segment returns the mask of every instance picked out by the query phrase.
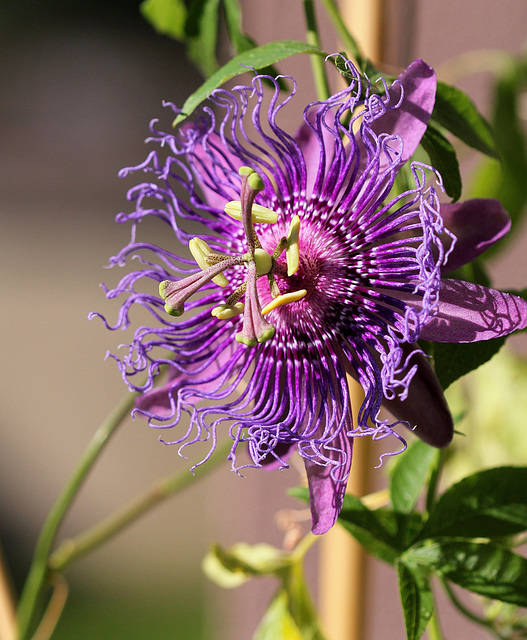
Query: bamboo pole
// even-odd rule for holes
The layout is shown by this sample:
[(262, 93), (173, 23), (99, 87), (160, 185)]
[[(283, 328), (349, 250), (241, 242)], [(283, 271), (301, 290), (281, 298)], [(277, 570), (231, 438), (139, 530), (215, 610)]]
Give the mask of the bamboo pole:
[(383, 57), (383, 42), (384, 28), (385, 0), (341, 0), (340, 5), (340, 9), (342, 17), (364, 53), (368, 57), (375, 62), (381, 62)]
[[(323, 628), (331, 640), (364, 640), (365, 601), (366, 589), (366, 558), (362, 548), (341, 526), (335, 526), (321, 541), (319, 556), (319, 609)], [(366, 56), (377, 62), (382, 60), (382, 48), (384, 0), (342, 0), (340, 4), (341, 15)], [(358, 496), (367, 494), (369, 470), (373, 467), (373, 446), (370, 438), (355, 438), (352, 467), (347, 489), (348, 492)], [(348, 385), (355, 419), (364, 397), (361, 387), (355, 380), (348, 378)]]
[[(319, 609), (324, 631), (331, 640), (363, 640), (365, 585), (365, 555), (360, 545), (341, 526), (337, 525), (323, 537), (320, 545), (319, 558)], [(346, 491), (360, 497), (367, 492), (369, 470), (372, 465), (372, 442), (368, 436), (354, 439), (352, 468)], [(362, 389), (354, 379), (347, 379), (355, 417), (364, 397)]]

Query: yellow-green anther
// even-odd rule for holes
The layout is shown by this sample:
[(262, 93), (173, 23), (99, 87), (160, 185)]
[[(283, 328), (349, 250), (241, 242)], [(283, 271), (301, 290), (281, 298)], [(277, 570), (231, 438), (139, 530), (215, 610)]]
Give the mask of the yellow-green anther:
[(240, 332), (235, 335), (235, 339), (239, 342), (244, 344), (247, 346), (252, 347), (267, 340), (272, 338), (275, 333), (275, 326), (270, 326), (259, 335), (255, 338), (250, 338), (245, 336)]
[(303, 298), (308, 292), (304, 289), (300, 290), (283, 294), (275, 298), (262, 309), (262, 316), (277, 308), (284, 305), (294, 302), (296, 302)]
[[(206, 256), (212, 252), (212, 250), (208, 244), (203, 240), (197, 237), (196, 237), (189, 241), (189, 248), (191, 253), (198, 265), (204, 271), (212, 265), (206, 261)], [(213, 282), (222, 287), (228, 286), (228, 279), (221, 273), (211, 279)]]
[(244, 303), (238, 302), (233, 306), (226, 304), (222, 304), (215, 307), (211, 310), (211, 314), (219, 319), (226, 320), (237, 316), (243, 313), (244, 309)]
[(296, 214), (292, 220), (287, 238), (286, 251), (286, 257), (288, 272), (287, 270), (288, 276), (294, 275), (298, 269), (299, 265), (299, 239), (300, 219)]
[(243, 166), (239, 168), (238, 172), (240, 176), (246, 175), (249, 176), (255, 172), (253, 169), (247, 166)]
[[(253, 203), (251, 211), (252, 223), (264, 223), (273, 224), (277, 222), (278, 218), (277, 213), (263, 206)], [(225, 211), (229, 216), (238, 221), (242, 221), (241, 206), (241, 201), (230, 201), (225, 206)]]
[(254, 255), (254, 262), (256, 263), (257, 273), (258, 276), (267, 274), (271, 271), (272, 265), (272, 257), (265, 250), (260, 248), (256, 248)]
[(172, 316), (178, 317), (182, 315), (184, 311), (171, 307), (167, 302), (164, 307), (166, 313)]
[(166, 288), (169, 283), (170, 285), (170, 280), (166, 280), (161, 282), (160, 281), (158, 292), (159, 290), (159, 296), (164, 300), (166, 297)]

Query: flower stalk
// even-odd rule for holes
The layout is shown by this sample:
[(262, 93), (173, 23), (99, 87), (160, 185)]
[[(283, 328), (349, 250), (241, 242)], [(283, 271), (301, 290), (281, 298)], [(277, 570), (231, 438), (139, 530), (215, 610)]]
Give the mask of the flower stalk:
[(82, 534), (72, 539), (63, 541), (57, 549), (51, 555), (48, 563), (50, 570), (58, 572), (62, 571), (73, 562), (99, 547), (163, 501), (182, 490), (214, 469), (220, 462), (225, 460), (232, 446), (227, 439), (223, 444), (217, 446), (206, 465), (196, 466), (193, 473), (189, 473), (187, 469), (179, 473), (157, 481), (143, 494), (134, 499), (128, 504)]
[(29, 636), (36, 608), (40, 602), (46, 587), (46, 581), (48, 569), (48, 558), (59, 527), (63, 520), (80, 488), (102, 451), (125, 418), (129, 415), (138, 394), (132, 393), (126, 395), (97, 430), (82, 457), (79, 464), (49, 513), (36, 545), (32, 563), (21, 597), (17, 613), (19, 640), (26, 640)]
[[(313, 74), (317, 95), (320, 100), (326, 100), (330, 95), (330, 91), (329, 84), (326, 72), (324, 59), (317, 55), (310, 55)], [(321, 48), (318, 26), (316, 18), (313, 0), (303, 0), (304, 11), (306, 22), (306, 39), (307, 43), (315, 46)]]

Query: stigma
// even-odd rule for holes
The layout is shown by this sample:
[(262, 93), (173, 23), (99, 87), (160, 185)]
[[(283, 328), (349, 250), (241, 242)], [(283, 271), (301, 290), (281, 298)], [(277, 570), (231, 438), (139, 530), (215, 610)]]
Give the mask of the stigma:
[[(211, 314), (219, 320), (227, 320), (243, 314), (242, 330), (235, 336), (237, 341), (251, 348), (274, 337), (275, 327), (264, 318), (269, 312), (283, 305), (298, 302), (308, 293), (305, 289), (282, 294), (276, 282), (275, 274), (291, 277), (298, 270), (300, 262), (299, 240), (300, 220), (297, 215), (292, 219), (288, 234), (280, 239), (272, 254), (263, 248), (255, 228), (255, 224), (275, 224), (279, 218), (276, 212), (256, 203), (254, 198), (266, 187), (259, 174), (249, 167), (240, 167), (239, 172), (241, 183), (239, 201), (228, 202), (225, 207), (225, 213), (242, 224), (246, 243), (247, 251), (241, 255), (233, 256), (215, 253), (205, 241), (196, 237), (189, 242), (189, 249), (201, 271), (178, 281), (164, 281), (160, 283), (159, 294), (165, 302), (165, 311), (172, 316), (182, 316), (185, 302), (204, 285), (211, 281), (221, 287), (227, 287), (229, 282), (224, 272), (235, 265), (245, 265), (246, 275), (244, 282), (222, 303), (211, 310)], [(262, 308), (259, 297), (257, 279), (267, 277), (272, 300)], [(287, 270), (278, 260), (285, 251)]]

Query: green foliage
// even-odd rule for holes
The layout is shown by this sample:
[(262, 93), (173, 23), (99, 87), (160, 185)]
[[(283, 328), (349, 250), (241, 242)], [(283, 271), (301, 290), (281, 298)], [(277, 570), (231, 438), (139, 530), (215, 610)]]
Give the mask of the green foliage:
[(280, 637), (286, 640), (304, 640), (304, 637), (298, 627), (290, 612), (288, 595), (285, 589), (279, 589), (265, 613), (259, 626), (253, 637), (253, 640), (275, 640)]
[(509, 549), (491, 541), (472, 540), (461, 537), (447, 537), (435, 539), (430, 538), (409, 548), (402, 558), (407, 562), (414, 563), (424, 571), (431, 571), (474, 593), (523, 607), (527, 606), (527, 560)]
[(260, 69), (296, 54), (306, 53), (324, 56), (327, 55), (316, 47), (305, 43), (293, 41), (279, 41), (257, 47), (236, 56), (214, 74), (196, 91), (187, 99), (182, 108), (182, 112), (174, 121), (175, 126), (186, 118), (206, 99), (210, 92), (222, 85), (228, 80), (244, 73), (251, 69)]
[(511, 217), (513, 224), (513, 230), (527, 209), (527, 142), (525, 132), (520, 115), (522, 100), (527, 90), (527, 59), (510, 60), (509, 66), (497, 80), (494, 91), (494, 109), (492, 120), (500, 162), (489, 160), (484, 161), (474, 175), (471, 187), (471, 196), (476, 197), (498, 198)]
[(184, 0), (144, 0), (140, 6), (140, 10), (144, 18), (153, 25), (157, 32), (182, 41), (185, 37), (185, 25), (187, 17), (187, 10)]
[(215, 544), (203, 562), (203, 568), (210, 579), (223, 587), (236, 587), (254, 577), (271, 576), (280, 579), (280, 586), (274, 596), (252, 640), (274, 640), (278, 638), (288, 640), (325, 640), (318, 624), (317, 616), (305, 580), (302, 564), (304, 556), (312, 541), (306, 538), (304, 547), (301, 542), (293, 552), (286, 552), (265, 544), (252, 545), (237, 544), (227, 550)]
[(370, 510), (357, 498), (346, 498), (347, 505), (339, 519), (343, 526), (370, 552), (385, 561), (395, 565), (399, 576), (399, 584), (408, 640), (419, 640), (433, 611), (433, 602), (429, 582), (431, 574), (446, 579), (474, 593), (519, 606), (527, 606), (527, 560), (507, 546), (508, 537), (527, 531), (527, 467), (505, 467), (481, 471), (465, 478), (447, 490), (431, 508), (428, 516), (412, 511), (436, 460), (423, 443), (416, 443), (398, 460), (392, 472), (390, 491), (392, 503), (397, 512), (386, 509)]
[[(191, 0), (187, 3), (183, 0), (143, 0), (140, 9), (143, 16), (160, 33), (186, 44), (188, 57), (198, 68), (204, 77), (209, 77), (221, 67), (217, 54), (220, 24), (219, 16), (223, 9), (230, 43), (234, 54), (239, 54), (256, 47), (256, 42), (243, 31), (241, 8), (238, 0)], [(271, 67), (261, 69), (266, 73), (277, 75), (277, 71)]]
[(506, 337), (500, 337), (484, 341), (473, 343), (435, 343), (433, 348), (434, 366), (436, 374), (443, 388), (446, 389), (455, 381), (464, 375), (474, 370), (489, 361), (501, 348), (505, 343)]
[(227, 550), (218, 545), (214, 545), (203, 561), (203, 569), (208, 578), (225, 588), (231, 588), (239, 586), (253, 577), (262, 575), (275, 574), (288, 567), (291, 562), (290, 557), (279, 550), (267, 544), (250, 545), (243, 543), (238, 543)]
[(490, 538), (517, 534), (527, 529), (527, 467), (500, 467), (482, 471), (467, 477), (454, 485), (443, 494), (435, 506), (419, 538), (443, 536), (483, 537)]
[(417, 568), (402, 560), (398, 560), (396, 565), (399, 581), (399, 588), (405, 621), (406, 632), (408, 640), (419, 640), (423, 634), (433, 612), (434, 608), (434, 602), (429, 580), (427, 576)]
[(438, 128), (430, 122), (421, 141), (421, 145), (428, 155), (432, 166), (439, 171), (442, 177), (446, 193), (456, 202), (461, 196), (462, 188), (462, 183), (457, 155), (453, 146)]
[(431, 472), (431, 467), (436, 461), (439, 455), (439, 451), (418, 439), (403, 453), (398, 456), (395, 463), (390, 476), (390, 499), (393, 506), (396, 511), (407, 515), (413, 510)]
[[(367, 551), (395, 567), (398, 573), (400, 592), (408, 640), (420, 640), (434, 609), (430, 578), (434, 576), (450, 581), (476, 594), (518, 606), (527, 606), (527, 559), (512, 551), (513, 536), (527, 531), (527, 467), (502, 467), (481, 471), (465, 478), (445, 491), (435, 503), (429, 504), (429, 514), (414, 511), (418, 498), (437, 463), (437, 458), (432, 448), (418, 441), (400, 456), (392, 471), (390, 483), (390, 495), (393, 508), (370, 509), (358, 498), (347, 494), (339, 520), (343, 527), (361, 543)], [(296, 489), (290, 493), (304, 500), (309, 500), (306, 489)], [(480, 623), (490, 627), (493, 622), (482, 619)]]
[(470, 98), (460, 89), (439, 81), (437, 85), (436, 100), (432, 115), (432, 119), (469, 146), (474, 148), (491, 157), (497, 157), (498, 154), (490, 125), (479, 112)]

